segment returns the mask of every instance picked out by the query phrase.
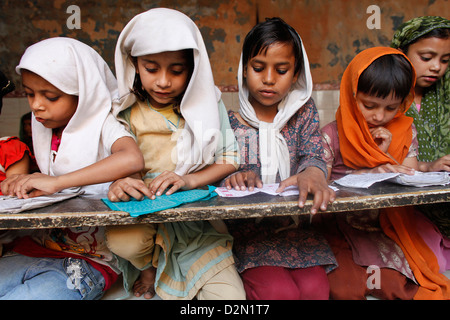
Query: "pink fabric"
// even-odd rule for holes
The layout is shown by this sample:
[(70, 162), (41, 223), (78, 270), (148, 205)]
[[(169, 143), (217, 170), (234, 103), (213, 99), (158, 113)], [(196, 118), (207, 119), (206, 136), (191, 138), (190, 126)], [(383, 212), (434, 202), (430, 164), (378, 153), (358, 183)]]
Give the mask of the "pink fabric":
[(443, 273), (444, 272), (450, 269), (450, 240), (442, 235), (439, 230), (428, 218), (418, 211), (416, 210), (415, 214), (417, 223), (417, 231), (428, 246), (432, 250), (436, 257), (438, 261), (439, 267), (439, 272)]
[(244, 286), (248, 300), (328, 300), (330, 290), (327, 275), (323, 267), (318, 266), (307, 268), (300, 268), (292, 269), (281, 267), (263, 266), (245, 270), (241, 275), (243, 280)]
[(59, 146), (61, 141), (61, 139), (60, 139), (54, 134), (52, 135), (51, 146), (51, 150), (54, 151), (58, 151)]

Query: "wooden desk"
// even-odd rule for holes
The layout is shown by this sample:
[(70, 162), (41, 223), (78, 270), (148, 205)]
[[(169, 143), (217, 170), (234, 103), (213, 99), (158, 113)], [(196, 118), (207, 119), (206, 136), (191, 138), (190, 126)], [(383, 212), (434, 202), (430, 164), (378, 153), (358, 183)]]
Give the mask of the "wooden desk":
[[(187, 204), (179, 207), (133, 218), (127, 212), (112, 211), (98, 198), (89, 198), (81, 196), (43, 208), (16, 214), (0, 214), (0, 229), (25, 229), (63, 227), (120, 225), (146, 223), (244, 218), (250, 218), (283, 215), (309, 214), (312, 204), (312, 200), (307, 201), (304, 208), (300, 209), (297, 204), (298, 196), (281, 197), (259, 193), (250, 196), (239, 198), (226, 198), (216, 197), (211, 200)], [(327, 212), (338, 212), (425, 204), (450, 202), (450, 186), (431, 187), (423, 188), (409, 187), (388, 183), (378, 183), (367, 189), (359, 189), (339, 187), (336, 201), (328, 207)]]

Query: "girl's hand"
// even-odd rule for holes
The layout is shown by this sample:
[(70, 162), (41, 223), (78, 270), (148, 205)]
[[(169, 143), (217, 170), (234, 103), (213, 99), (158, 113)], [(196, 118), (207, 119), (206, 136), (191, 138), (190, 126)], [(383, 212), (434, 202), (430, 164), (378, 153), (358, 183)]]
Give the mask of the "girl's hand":
[(311, 214), (315, 214), (319, 208), (324, 211), (327, 208), (328, 204), (334, 201), (336, 197), (335, 191), (329, 188), (324, 174), (318, 167), (309, 167), (297, 175), (292, 176), (281, 182), (276, 192), (282, 192), (287, 187), (293, 185), (297, 185), (299, 190), (299, 207), (303, 208), (309, 193), (314, 194), (313, 205), (311, 209)]
[(253, 191), (255, 186), (262, 189), (263, 184), (259, 176), (255, 172), (251, 171), (240, 171), (227, 178), (225, 181), (225, 185), (228, 190), (233, 188), (236, 190), (246, 190), (247, 187), (249, 191)]
[(149, 190), (151, 194), (151, 199), (155, 199), (157, 195), (158, 196), (162, 195), (167, 188), (169, 188), (165, 193), (167, 196), (182, 188), (188, 190), (192, 189), (191, 185), (189, 184), (189, 180), (187, 176), (180, 176), (173, 172), (169, 171), (164, 171), (159, 175), (151, 182), (149, 186)]
[(5, 191), (4, 194), (21, 198), (25, 199), (39, 196), (53, 194), (63, 189), (59, 187), (58, 181), (58, 177), (46, 175), (41, 173), (33, 173), (35, 174), (23, 175), (17, 175), (10, 178), (2, 184), (2, 192)]
[(1, 193), (2, 191), (3, 195), (11, 196), (15, 196), (14, 192), (15, 184), (20, 178), (27, 175), (28, 174), (16, 174), (18, 175), (13, 175), (7, 178), (0, 183), (1, 189)]
[(420, 169), (423, 171), (434, 172), (445, 171), (449, 172), (450, 170), (450, 155), (446, 155), (434, 161), (430, 162), (421, 162), (420, 165)]
[(146, 196), (150, 198), (152, 195), (147, 187), (144, 182), (140, 179), (128, 177), (127, 178), (119, 179), (115, 181), (110, 185), (108, 193), (108, 199), (113, 202), (122, 201), (129, 201), (131, 197), (132, 197), (138, 200), (142, 200)]
[(399, 165), (386, 164), (379, 166), (369, 170), (363, 170), (358, 173), (363, 173), (402, 173), (410, 175), (414, 175), (415, 174), (415, 170), (414, 169), (404, 165)]
[(369, 131), (371, 132), (372, 136), (380, 149), (385, 153), (387, 153), (389, 147), (392, 140), (392, 136), (391, 132), (387, 129), (383, 127), (377, 127), (373, 128), (370, 128)]

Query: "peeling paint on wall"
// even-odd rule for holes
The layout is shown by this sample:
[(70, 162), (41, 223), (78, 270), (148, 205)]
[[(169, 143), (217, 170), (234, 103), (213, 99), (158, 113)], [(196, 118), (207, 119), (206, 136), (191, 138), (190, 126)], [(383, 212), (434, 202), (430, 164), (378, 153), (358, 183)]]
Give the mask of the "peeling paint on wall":
[[(103, 1), (81, 0), (76, 1), (64, 0), (2, 0), (0, 4), (0, 68), (16, 82), (20, 81), (13, 71), (25, 49), (30, 45), (45, 38), (59, 36), (73, 37), (90, 45), (101, 54), (114, 71), (114, 49), (119, 33), (127, 22), (137, 14), (155, 7), (167, 7), (179, 10), (191, 17), (201, 30), (210, 58), (216, 84), (222, 87), (236, 87), (237, 82), (236, 78), (238, 63), (244, 37), (257, 21), (261, 21), (268, 17), (279, 16), (294, 27), (302, 37), (310, 62), (314, 82), (317, 88), (337, 88), (345, 68), (354, 55), (369, 47), (379, 45), (388, 45), (395, 30), (402, 22), (421, 15), (439, 15), (450, 17), (448, 0), (413, 0), (405, 1), (389, 0), (377, 2), (381, 12), (381, 29), (369, 30), (366, 26), (366, 21), (369, 16), (366, 12), (367, 7), (373, 4), (374, 0), (346, 0), (338, 1), (326, 0), (306, 1), (282, 0), (237, 0), (221, 1), (199, 0), (107, 0)], [(70, 14), (66, 12), (67, 8), (74, 3), (80, 8), (80, 29), (69, 29), (66, 24)]]

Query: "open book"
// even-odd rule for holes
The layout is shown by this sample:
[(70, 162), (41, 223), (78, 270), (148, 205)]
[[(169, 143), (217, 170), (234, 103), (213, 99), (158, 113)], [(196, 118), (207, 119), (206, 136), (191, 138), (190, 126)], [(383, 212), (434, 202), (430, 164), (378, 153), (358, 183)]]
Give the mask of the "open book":
[(446, 172), (417, 172), (413, 175), (409, 175), (401, 173), (376, 173), (354, 174), (347, 175), (335, 181), (339, 185), (347, 187), (360, 188), (367, 188), (376, 183), (382, 181), (387, 181), (403, 185), (418, 187), (434, 186), (439, 185), (445, 185), (450, 183), (450, 173)]

